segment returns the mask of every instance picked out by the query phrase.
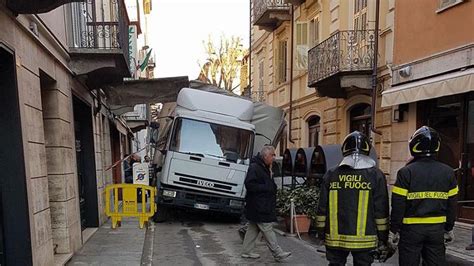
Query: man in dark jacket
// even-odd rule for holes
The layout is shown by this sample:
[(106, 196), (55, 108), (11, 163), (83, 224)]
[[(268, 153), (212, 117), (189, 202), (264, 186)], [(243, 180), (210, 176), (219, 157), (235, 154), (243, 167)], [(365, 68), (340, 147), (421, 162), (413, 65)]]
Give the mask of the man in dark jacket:
[(276, 261), (281, 261), (290, 256), (291, 252), (284, 252), (278, 244), (276, 236), (273, 230), (272, 223), (276, 221), (276, 197), (277, 187), (272, 178), (271, 166), (275, 156), (275, 149), (271, 146), (264, 146), (259, 155), (253, 158), (248, 170), (245, 182), (245, 186), (247, 191), (246, 200), (245, 215), (249, 222), (247, 231), (245, 235), (241, 257), (256, 259), (261, 255), (252, 252), (255, 246), (256, 241), (260, 231), (266, 240), (267, 245)]
[[(371, 251), (376, 249), (382, 252), (387, 251), (386, 242), (388, 237), (388, 222), (389, 208), (387, 187), (384, 174), (376, 167), (376, 163), (369, 156), (371, 146), (366, 136), (358, 131), (354, 131), (346, 137), (342, 146), (343, 159), (339, 166), (328, 171), (324, 177), (323, 185), (321, 186), (320, 199), (317, 214), (317, 228), (319, 237), (325, 240), (327, 261), (332, 265), (345, 265), (347, 257), (351, 252), (356, 265), (371, 265), (374, 259)], [(386, 253), (385, 258), (377, 257), (383, 261), (390, 256)]]
[(458, 190), (454, 172), (452, 168), (436, 160), (435, 157), (439, 150), (441, 143), (438, 133), (434, 129), (424, 126), (414, 132), (409, 142), (410, 152), (414, 158), (404, 167), (397, 172), (397, 179), (392, 192), (392, 206), (389, 245), (399, 248), (399, 265), (418, 265), (422, 256), (424, 265), (446, 265), (445, 256), (445, 243), (452, 242), (454, 238), (453, 231), (455, 217), (456, 197)]

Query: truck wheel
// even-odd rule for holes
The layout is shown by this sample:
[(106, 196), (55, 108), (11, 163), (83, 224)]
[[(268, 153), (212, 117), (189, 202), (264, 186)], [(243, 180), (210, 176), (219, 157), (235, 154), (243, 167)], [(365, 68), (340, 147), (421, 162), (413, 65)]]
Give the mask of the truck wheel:
[(156, 223), (161, 223), (167, 221), (170, 217), (170, 210), (167, 206), (159, 205), (157, 207), (157, 213), (156, 211), (153, 217), (153, 221)]

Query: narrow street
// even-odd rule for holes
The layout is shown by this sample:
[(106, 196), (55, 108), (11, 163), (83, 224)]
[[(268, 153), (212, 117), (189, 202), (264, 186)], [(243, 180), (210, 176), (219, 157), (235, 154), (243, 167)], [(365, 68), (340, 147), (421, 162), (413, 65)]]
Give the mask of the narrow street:
[[(260, 265), (264, 264), (268, 265), (277, 264), (274, 260), (264, 241), (258, 241), (255, 252), (262, 256), (256, 260), (240, 258), (242, 243), (237, 232), (240, 226), (238, 222), (221, 219), (217, 219), (211, 215), (204, 215), (197, 213), (192, 214), (186, 213), (179, 213), (172, 221), (156, 224), (154, 229), (153, 252), (153, 265)], [(285, 237), (277, 234), (279, 243), (283, 249), (292, 252), (292, 256), (282, 264), (293, 265), (322, 265), (327, 263), (322, 254), (317, 252), (316, 248), (306, 243), (291, 237)]]
[[(148, 229), (139, 229), (137, 220), (131, 219), (126, 219), (122, 222), (122, 226), (116, 229), (111, 229), (110, 221), (101, 227), (97, 231), (75, 255), (67, 265), (73, 266), (86, 265), (238, 265), (328, 265), (324, 253), (324, 247), (318, 246), (313, 238), (302, 234), (302, 241), (297, 237), (285, 236), (284, 232), (276, 228), (278, 240), (283, 249), (292, 252), (292, 256), (282, 263), (276, 263), (273, 259), (263, 240), (258, 241), (255, 252), (261, 255), (261, 258), (255, 260), (240, 258), (241, 242), (237, 231), (240, 226), (240, 222), (203, 213), (178, 212), (169, 221), (161, 223), (151, 223)], [(472, 258), (467, 257), (463, 259), (453, 256), (453, 250), (458, 249), (465, 242), (462, 238), (467, 237), (466, 231), (457, 231), (460, 239), (448, 248), (447, 260), (449, 265), (456, 266), (464, 266), (473, 265)], [(372, 265), (398, 265), (398, 254), (396, 254), (385, 263), (376, 263)], [(347, 264), (352, 266), (352, 259), (349, 255)]]

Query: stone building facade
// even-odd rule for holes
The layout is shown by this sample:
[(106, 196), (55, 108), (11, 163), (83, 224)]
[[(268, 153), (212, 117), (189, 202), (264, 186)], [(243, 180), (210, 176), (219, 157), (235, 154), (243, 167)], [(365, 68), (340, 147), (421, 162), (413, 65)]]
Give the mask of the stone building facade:
[[(1, 87), (0, 108), (3, 114), (0, 118), (2, 140), (1, 169), (10, 169), (1, 174), (0, 207), (1, 229), (0, 264), (17, 265), (52, 265), (63, 262), (79, 249), (97, 227), (105, 222), (105, 186), (113, 182), (113, 169), (107, 169), (129, 151), (129, 141), (130, 133), (123, 121), (111, 113), (101, 87), (130, 75), (126, 60), (128, 52), (120, 42), (118, 37), (128, 23), (123, 1), (94, 1), (67, 3), (72, 1), (44, 1), (34, 5), (28, 1), (0, 1), (0, 79), (4, 80)], [(78, 21), (82, 12), (93, 12), (97, 7), (108, 11), (102, 16), (96, 16), (94, 21)], [(110, 34), (100, 40), (97, 31)], [(120, 170), (114, 174), (121, 176)]]

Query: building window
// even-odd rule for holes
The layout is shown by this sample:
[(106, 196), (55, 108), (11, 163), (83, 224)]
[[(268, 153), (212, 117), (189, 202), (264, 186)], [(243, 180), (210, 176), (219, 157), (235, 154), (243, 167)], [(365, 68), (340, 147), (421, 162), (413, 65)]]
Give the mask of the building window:
[(308, 122), (308, 146), (311, 147), (315, 147), (318, 145), (319, 145), (320, 125), (320, 117), (318, 116), (312, 116), (308, 119), (307, 124)]
[(308, 65), (307, 63), (308, 61), (308, 23), (304, 22), (306, 23), (297, 23), (296, 26), (296, 68), (302, 70), (306, 70)]
[[(354, 3), (355, 7), (354, 8), (354, 30), (359, 31), (365, 31), (367, 28), (367, 0), (355, 0)], [(356, 35), (359, 35), (361, 39), (365, 39), (365, 34), (362, 32)]]
[(356, 131), (356, 130), (360, 132), (365, 134), (368, 138), (370, 136), (371, 124), (371, 106), (368, 104), (363, 103), (355, 105), (351, 108), (349, 112), (350, 120), (350, 132)]
[(282, 156), (283, 156), (284, 153), (287, 148), (287, 134), (286, 129), (283, 133), (279, 142), (279, 155)]
[(277, 56), (277, 81), (279, 84), (283, 83), (287, 81), (287, 68), (286, 70), (287, 62), (287, 42), (286, 40), (284, 41), (279, 41), (278, 43)]
[(320, 43), (319, 42), (320, 28), (320, 24), (319, 17), (316, 17), (310, 21), (310, 43), (313, 48), (315, 46)]
[(438, 13), (450, 8), (454, 6), (464, 2), (464, 0), (439, 0), (438, 9), (436, 12)]
[(262, 59), (259, 63), (258, 70), (259, 79), (258, 80), (258, 92), (262, 93), (264, 90), (264, 62)]

